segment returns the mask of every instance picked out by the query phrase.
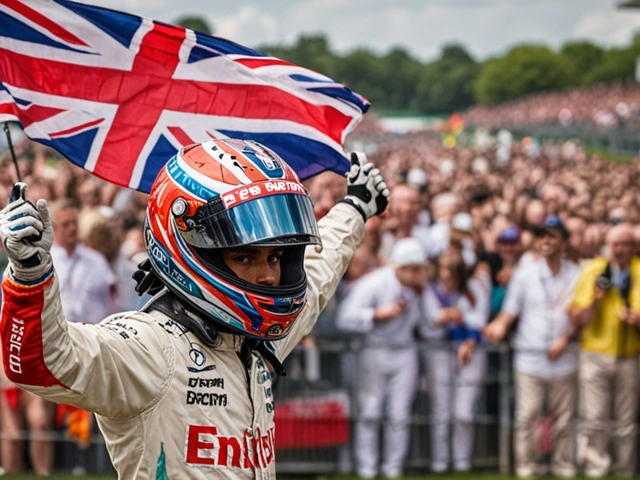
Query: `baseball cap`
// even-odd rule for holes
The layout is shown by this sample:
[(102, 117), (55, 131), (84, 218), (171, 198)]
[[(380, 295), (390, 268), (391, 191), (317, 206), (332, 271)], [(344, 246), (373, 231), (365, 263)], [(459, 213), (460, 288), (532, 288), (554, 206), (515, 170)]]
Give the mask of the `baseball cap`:
[(424, 189), (426, 187), (428, 180), (427, 173), (423, 169), (414, 167), (408, 171), (406, 180), (408, 184), (420, 190)]
[(473, 229), (473, 221), (472, 216), (468, 213), (463, 212), (455, 215), (452, 220), (451, 227), (456, 230), (468, 233), (472, 233)]
[(397, 267), (401, 267), (411, 265), (420, 265), (425, 263), (427, 259), (427, 255), (425, 249), (420, 241), (412, 237), (408, 237), (400, 240), (395, 243), (392, 249), (390, 259), (390, 263)]
[(542, 225), (536, 228), (535, 233), (538, 236), (547, 231), (551, 230), (555, 230), (560, 232), (565, 239), (569, 237), (569, 233), (568, 231), (558, 216), (553, 214), (547, 216), (544, 221)]
[(513, 243), (519, 241), (520, 237), (520, 232), (517, 228), (513, 226), (509, 226), (500, 234), (498, 238), (498, 242), (507, 243)]
[(472, 172), (477, 173), (487, 173), (489, 170), (489, 165), (487, 160), (483, 157), (476, 157), (473, 161), (471, 165)]
[(440, 173), (446, 176), (450, 175), (454, 173), (456, 169), (456, 165), (454, 161), (452, 159), (446, 158), (445, 159), (441, 159), (439, 167)]

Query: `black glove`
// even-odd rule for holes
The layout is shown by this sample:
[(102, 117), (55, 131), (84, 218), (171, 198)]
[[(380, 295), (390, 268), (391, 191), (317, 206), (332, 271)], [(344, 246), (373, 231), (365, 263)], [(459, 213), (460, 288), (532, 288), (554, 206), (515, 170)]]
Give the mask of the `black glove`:
[(351, 168), (347, 175), (347, 194), (342, 201), (351, 205), (362, 215), (365, 221), (369, 218), (375, 215), (379, 215), (386, 209), (389, 199), (389, 190), (379, 170), (373, 164), (368, 162), (364, 153), (360, 152), (351, 152)]

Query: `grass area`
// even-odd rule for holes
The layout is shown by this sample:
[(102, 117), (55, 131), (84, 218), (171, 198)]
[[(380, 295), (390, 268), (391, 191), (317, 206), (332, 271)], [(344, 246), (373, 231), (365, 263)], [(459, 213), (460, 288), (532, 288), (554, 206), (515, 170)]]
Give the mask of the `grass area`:
[[(422, 480), (426, 479), (433, 480), (516, 480), (517, 476), (503, 475), (493, 472), (481, 472), (483, 471), (460, 474), (432, 474), (427, 472), (419, 475), (407, 475), (398, 480)], [(320, 475), (316, 477), (311, 476), (277, 475), (280, 480), (310, 480), (314, 478), (317, 480), (357, 480), (360, 478), (355, 475)], [(67, 473), (61, 474), (54, 474), (46, 479), (59, 480), (115, 480), (116, 476), (97, 475), (77, 476), (73, 476)], [(8, 476), (4, 478), (14, 480), (32, 480), (46, 478), (33, 475), (20, 475), (18, 476)], [(619, 479), (622, 477), (606, 477), (601, 480), (614, 480)], [(546, 480), (554, 480), (555, 477), (542, 477)]]
[(77, 476), (73, 476), (69, 473), (55, 473), (50, 476), (46, 477), (31, 475), (27, 475), (5, 476), (4, 478), (15, 480), (33, 480), (37, 479), (58, 480), (116, 480), (117, 476), (95, 475)]
[[(439, 474), (426, 473), (421, 475), (407, 475), (398, 480), (423, 480), (425, 479), (434, 480), (515, 480), (519, 477), (508, 475), (503, 475), (496, 472), (484, 472), (479, 472), (461, 473)], [(330, 475), (326, 476), (318, 476), (316, 480), (359, 480), (359, 477), (352, 475)], [(623, 477), (604, 477), (600, 480), (619, 480)], [(540, 477), (546, 480), (553, 480), (557, 477)], [(292, 480), (297, 477), (287, 477), (283, 476), (282, 478), (288, 480)], [(586, 477), (575, 477), (581, 479)]]
[(599, 155), (606, 160), (611, 161), (618, 163), (630, 163), (636, 157), (631, 154), (619, 153), (604, 149), (590, 147), (586, 145), (583, 145), (584, 150), (589, 156), (595, 154)]

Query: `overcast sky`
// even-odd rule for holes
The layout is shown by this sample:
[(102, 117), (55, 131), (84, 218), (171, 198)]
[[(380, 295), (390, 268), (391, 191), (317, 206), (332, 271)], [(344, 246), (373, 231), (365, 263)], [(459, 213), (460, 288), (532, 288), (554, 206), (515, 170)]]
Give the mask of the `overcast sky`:
[(168, 22), (185, 13), (204, 15), (215, 30), (215, 34), (251, 47), (266, 43), (280, 43), (291, 44), (302, 34), (324, 32), (337, 53), (346, 53), (358, 47), (365, 47), (382, 54), (395, 46), (403, 46), (419, 59), (428, 60), (437, 56), (442, 45), (453, 41), (463, 43), (479, 60), (502, 53), (516, 43), (535, 42), (557, 47), (569, 39), (588, 39), (607, 46), (628, 44), (634, 32), (640, 31), (640, 9), (616, 9), (616, 0), (139, 0), (82, 0), (86, 3), (94, 3)]

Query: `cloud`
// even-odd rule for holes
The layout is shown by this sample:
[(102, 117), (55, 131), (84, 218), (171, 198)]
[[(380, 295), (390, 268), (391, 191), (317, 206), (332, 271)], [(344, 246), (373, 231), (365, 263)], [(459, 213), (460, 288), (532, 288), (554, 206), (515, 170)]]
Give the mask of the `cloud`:
[(618, 46), (628, 44), (632, 38), (634, 34), (640, 30), (640, 12), (625, 10), (627, 11), (615, 11), (591, 12), (581, 15), (570, 35), (571, 38), (586, 38), (608, 46)]
[(481, 0), (280, 0), (215, 0), (181, 0), (177, 3), (166, 0), (85, 0), (98, 2), (105, 6), (170, 22), (184, 13), (201, 14), (209, 20), (218, 35), (251, 47), (266, 43), (293, 44), (302, 34), (325, 33), (336, 53), (344, 54), (362, 46), (382, 55), (397, 46), (402, 46), (419, 59), (430, 60), (437, 56), (444, 44), (453, 42), (462, 43), (479, 59), (501, 54), (514, 45), (520, 43), (541, 43), (557, 48), (569, 39), (586, 38), (607, 46), (624, 44), (628, 43), (633, 33), (640, 28), (640, 12), (615, 10), (615, 0)]
[(214, 26), (215, 35), (249, 46), (256, 46), (262, 43), (274, 43), (278, 41), (278, 22), (275, 16), (261, 10), (254, 6), (244, 6), (230, 14), (224, 15), (220, 13), (209, 15), (208, 18)]

